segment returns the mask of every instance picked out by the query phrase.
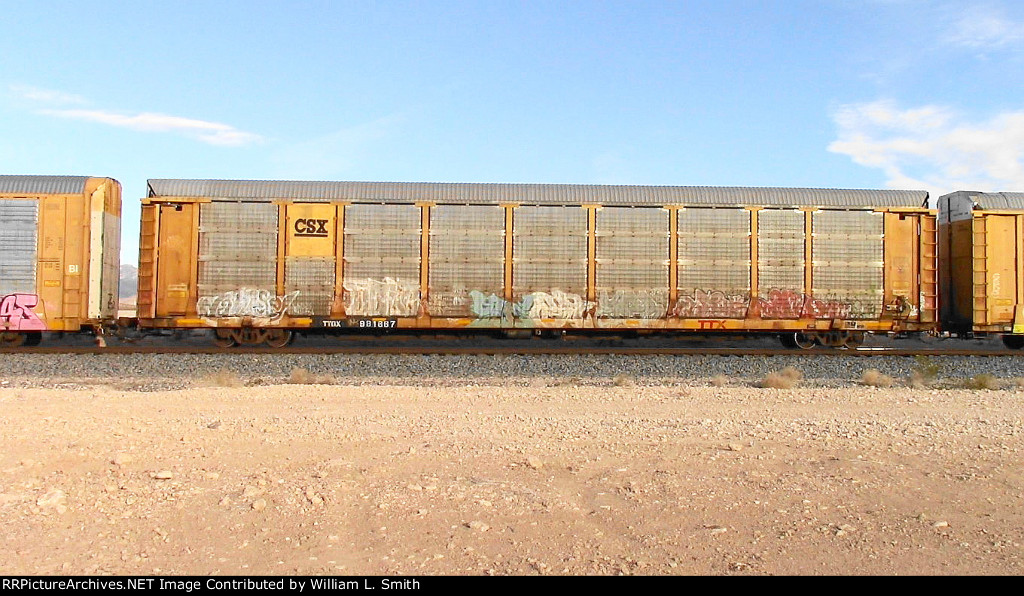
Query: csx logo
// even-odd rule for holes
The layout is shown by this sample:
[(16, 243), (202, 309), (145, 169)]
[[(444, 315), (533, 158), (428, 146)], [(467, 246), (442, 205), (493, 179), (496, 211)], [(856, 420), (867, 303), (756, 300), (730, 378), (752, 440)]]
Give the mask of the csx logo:
[(315, 237), (327, 237), (329, 234), (327, 228), (328, 219), (304, 219), (300, 218), (295, 221), (294, 228), (296, 236)]

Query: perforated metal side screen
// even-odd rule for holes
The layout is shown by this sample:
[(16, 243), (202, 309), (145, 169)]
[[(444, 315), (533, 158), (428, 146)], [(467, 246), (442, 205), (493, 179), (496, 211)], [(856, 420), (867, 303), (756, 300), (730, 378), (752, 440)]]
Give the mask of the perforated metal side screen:
[(330, 314), (334, 296), (335, 274), (335, 259), (331, 257), (285, 257), (285, 294), (293, 294), (288, 311), (292, 315), (326, 316)]
[(766, 209), (758, 212), (758, 263), (759, 295), (761, 302), (761, 317), (766, 318), (799, 318), (803, 309), (805, 228), (804, 213), (800, 211)]
[(416, 316), (420, 306), (420, 269), (421, 209), (414, 205), (352, 205), (345, 208), (344, 268), (345, 310), (349, 316)]
[(881, 315), (883, 304), (883, 217), (881, 213), (861, 211), (826, 211), (814, 212), (812, 222), (813, 230), (812, 253), (812, 296), (818, 302), (812, 315), (818, 318), (839, 318), (874, 319)]
[(503, 296), (504, 275), (505, 209), (501, 207), (477, 206), (442, 206), (431, 208), (429, 256), (429, 311), (432, 316), (483, 316), (489, 314), (483, 311), (473, 312), (473, 301)]
[(669, 212), (659, 208), (605, 208), (597, 211), (596, 244), (597, 276), (596, 281), (597, 306), (596, 315), (600, 317), (644, 318), (660, 318), (665, 316), (668, 305)]
[(200, 298), (215, 296), (244, 289), (268, 291), (272, 294), (276, 293), (276, 269), (278, 226), (278, 207), (272, 204), (260, 203), (231, 203), (213, 202), (200, 205), (198, 290)]
[(750, 283), (750, 212), (744, 209), (734, 208), (711, 209), (689, 208), (678, 211), (678, 275), (677, 279), (678, 297), (675, 315), (680, 317), (743, 318), (748, 312)]
[(520, 207), (514, 210), (514, 239), (513, 296), (529, 310), (529, 318), (581, 318), (586, 310), (587, 256), (587, 211), (575, 205), (575, 207)]
[(0, 296), (15, 293), (36, 294), (37, 233), (38, 225), (38, 202), (34, 200), (0, 200)]

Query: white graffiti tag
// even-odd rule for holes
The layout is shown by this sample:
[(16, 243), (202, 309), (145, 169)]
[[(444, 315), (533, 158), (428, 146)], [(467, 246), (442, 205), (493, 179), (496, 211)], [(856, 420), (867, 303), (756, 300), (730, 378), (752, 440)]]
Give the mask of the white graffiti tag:
[(601, 290), (598, 295), (598, 306), (595, 314), (599, 317), (622, 317), (646, 319), (655, 319), (664, 317), (668, 308), (668, 291), (656, 290), (645, 291), (641, 290)]
[(297, 290), (281, 296), (277, 296), (269, 290), (243, 288), (236, 291), (229, 291), (217, 295), (200, 297), (197, 302), (197, 312), (200, 316), (215, 317), (263, 317), (278, 318), (284, 315), (299, 294)]
[(343, 284), (345, 291), (345, 310), (347, 315), (374, 316), (414, 316), (418, 314), (420, 303), (420, 291), (419, 284), (386, 277), (382, 280), (373, 279), (347, 280)]
[(559, 290), (552, 290), (551, 293), (539, 292), (534, 292), (529, 295), (533, 300), (529, 310), (529, 317), (533, 319), (581, 319), (586, 311), (593, 305), (580, 295), (563, 292)]

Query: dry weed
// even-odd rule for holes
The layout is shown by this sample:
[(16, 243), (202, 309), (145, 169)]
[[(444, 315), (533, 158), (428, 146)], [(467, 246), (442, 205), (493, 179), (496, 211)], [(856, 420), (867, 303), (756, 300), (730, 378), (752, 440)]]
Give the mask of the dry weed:
[(244, 383), (237, 373), (231, 370), (223, 369), (213, 373), (209, 374), (201, 378), (197, 381), (197, 385), (203, 387), (242, 387)]
[(969, 389), (983, 390), (996, 390), (1001, 388), (1002, 384), (1000, 380), (994, 375), (987, 373), (982, 373), (964, 381), (964, 386)]
[(865, 385), (875, 387), (880, 387), (887, 388), (892, 386), (895, 380), (890, 376), (880, 372), (876, 369), (868, 369), (863, 372), (861, 382)]
[(321, 384), (335, 384), (334, 378), (328, 375), (316, 375), (305, 369), (296, 367), (291, 372), (287, 382), (291, 384), (300, 384), (304, 385)]
[(631, 386), (635, 384), (633, 379), (630, 375), (624, 374), (620, 374), (613, 378), (613, 385), (620, 387), (627, 386)]
[(729, 381), (729, 378), (723, 375), (719, 375), (710, 379), (710, 384), (715, 387), (721, 387), (727, 385)]
[(769, 374), (760, 382), (759, 387), (766, 388), (789, 389), (795, 387), (800, 380), (791, 373), (787, 375), (784, 370), (782, 373), (773, 372)]
[(787, 366), (782, 370), (780, 374), (784, 377), (791, 380), (795, 383), (801, 381), (804, 376), (802, 372), (798, 369), (792, 366)]
[(930, 383), (924, 374), (920, 371), (914, 369), (908, 379), (908, 386), (917, 389), (922, 389), (928, 387)]

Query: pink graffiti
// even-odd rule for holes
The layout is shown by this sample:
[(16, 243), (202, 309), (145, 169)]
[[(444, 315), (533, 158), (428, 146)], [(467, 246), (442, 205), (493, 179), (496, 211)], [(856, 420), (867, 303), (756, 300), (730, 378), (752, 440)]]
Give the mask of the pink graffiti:
[(817, 299), (796, 291), (774, 289), (769, 292), (767, 298), (759, 298), (759, 304), (762, 318), (772, 319), (819, 318), (849, 318), (853, 306), (844, 302)]
[(687, 318), (719, 319), (740, 318), (746, 318), (750, 297), (738, 294), (728, 295), (721, 291), (695, 290), (692, 295), (680, 295), (672, 313), (674, 317)]
[(9, 330), (24, 331), (46, 331), (45, 323), (31, 310), (38, 304), (38, 296), (33, 294), (10, 294), (0, 299), (0, 326)]

